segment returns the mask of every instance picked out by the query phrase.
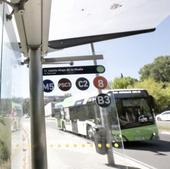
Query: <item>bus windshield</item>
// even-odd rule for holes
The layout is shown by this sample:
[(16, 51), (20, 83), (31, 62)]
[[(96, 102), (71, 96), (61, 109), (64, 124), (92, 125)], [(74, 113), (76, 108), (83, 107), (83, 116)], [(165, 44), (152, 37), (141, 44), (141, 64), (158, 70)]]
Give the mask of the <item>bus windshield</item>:
[(154, 118), (151, 107), (150, 107), (146, 98), (130, 98), (126, 99), (118, 99), (117, 102), (117, 106), (119, 117), (120, 125), (122, 129), (127, 128), (135, 127), (149, 124), (153, 124), (154, 122)]

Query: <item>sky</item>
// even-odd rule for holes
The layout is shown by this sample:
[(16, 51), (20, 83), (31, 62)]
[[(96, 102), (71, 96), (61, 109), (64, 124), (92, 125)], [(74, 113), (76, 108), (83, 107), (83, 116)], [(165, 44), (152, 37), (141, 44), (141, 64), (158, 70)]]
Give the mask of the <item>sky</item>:
[[(130, 76), (137, 79), (140, 79), (139, 70), (146, 64), (152, 63), (156, 57), (161, 56), (170, 55), (170, 17), (168, 17), (157, 26), (156, 31), (149, 33), (132, 36), (100, 42), (94, 43), (95, 51), (96, 54), (102, 54), (104, 58), (103, 60), (97, 61), (97, 63), (105, 67), (105, 71), (102, 75), (109, 81), (113, 80), (116, 77), (120, 77), (121, 73), (125, 76)], [(45, 93), (45, 95), (62, 95), (68, 93), (77, 93), (77, 92), (81, 93), (81, 91), (76, 88), (75, 83), (76, 79), (80, 77), (86, 77), (90, 82), (90, 87), (87, 91), (91, 91), (95, 89), (93, 85), (93, 79), (95, 78), (95, 74), (90, 75), (78, 75), (60, 76), (62, 75), (56, 76), (46, 76), (42, 79), (49, 79), (53, 81), (55, 85), (54, 90), (50, 93)], [(84, 45), (65, 49), (56, 51), (57, 52), (48, 53), (47, 57), (56, 57), (73, 56), (92, 55), (91, 49), (89, 43), (88, 45)], [(20, 69), (24, 70), (22, 72), (24, 80), (20, 81), (20, 86), (25, 86), (20, 88), (20, 95), (24, 97), (29, 97), (28, 76), (28, 69), (24, 66)], [(67, 92), (63, 92), (57, 88), (57, 82), (62, 78), (69, 78), (72, 83), (72, 88)], [(94, 65), (93, 61), (85, 61), (83, 62), (74, 62), (74, 66)], [(43, 67), (47, 67), (51, 66), (53, 67), (64, 66), (71, 66), (67, 64), (65, 65), (48, 65)], [(55, 36), (55, 32), (53, 31), (51, 37), (54, 33)], [(91, 12), (91, 8), (88, 10)]]

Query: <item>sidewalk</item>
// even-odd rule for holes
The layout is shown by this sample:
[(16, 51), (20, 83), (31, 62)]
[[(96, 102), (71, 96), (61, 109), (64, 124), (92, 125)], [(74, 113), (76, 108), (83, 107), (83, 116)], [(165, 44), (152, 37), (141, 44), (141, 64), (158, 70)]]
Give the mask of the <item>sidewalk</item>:
[(11, 164), (11, 169), (31, 169), (30, 166), (30, 145), (28, 141), (28, 136), (26, 132), (25, 132), (23, 128), (21, 128), (21, 129), (14, 132), (12, 132), (12, 143), (11, 148), (12, 146)]
[[(98, 154), (94, 151), (93, 155), (89, 161), (88, 155), (89, 156), (92, 154), (87, 154), (85, 153), (80, 155), (79, 159), (73, 161), (73, 159), (76, 159), (76, 152), (72, 151), (69, 150), (69, 148), (65, 149), (57, 149), (59, 156), (55, 156), (55, 160), (52, 159), (52, 153), (50, 153), (54, 151), (54, 148), (48, 148), (48, 153), (51, 154), (48, 159), (49, 167), (48, 169), (80, 169), (80, 165), (81, 167), (81, 169), (156, 169), (153, 167), (148, 165), (131, 158), (121, 153), (115, 152), (114, 155), (115, 165), (113, 166), (109, 166), (107, 163), (107, 159), (106, 155), (100, 155)], [(66, 154), (67, 151), (67, 156), (65, 156), (65, 159), (62, 158), (63, 154)], [(73, 158), (68, 158), (69, 156)]]

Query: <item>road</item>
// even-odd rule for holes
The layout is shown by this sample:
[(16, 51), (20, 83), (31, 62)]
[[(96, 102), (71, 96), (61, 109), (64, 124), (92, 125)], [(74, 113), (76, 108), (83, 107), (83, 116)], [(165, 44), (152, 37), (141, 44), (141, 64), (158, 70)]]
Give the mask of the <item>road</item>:
[[(125, 151), (127, 155), (138, 160), (148, 164), (158, 169), (169, 169), (170, 167), (169, 163), (170, 159), (170, 134), (165, 131), (166, 132), (162, 131), (164, 132), (160, 132), (159, 137), (160, 135), (160, 140), (150, 141), (129, 143), (125, 144)], [(161, 121), (159, 125), (164, 126), (164, 128), (170, 128), (170, 122), (166, 121)], [(165, 134), (162, 133), (167, 133)]]
[(125, 151), (127, 155), (131, 157), (137, 159), (135, 160), (141, 161), (154, 167), (158, 169), (169, 169), (170, 167), (169, 163), (170, 159), (170, 134), (169, 136), (165, 135), (161, 135), (161, 140), (155, 141), (148, 141), (135, 143), (131, 143), (125, 144)]

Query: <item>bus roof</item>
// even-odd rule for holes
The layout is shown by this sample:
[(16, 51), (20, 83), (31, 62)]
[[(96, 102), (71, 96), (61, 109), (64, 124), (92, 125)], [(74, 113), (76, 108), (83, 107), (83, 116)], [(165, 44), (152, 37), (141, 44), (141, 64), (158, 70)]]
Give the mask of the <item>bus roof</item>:
[[(77, 105), (82, 105), (88, 103), (86, 102), (94, 101), (96, 97), (99, 93), (97, 90), (96, 91), (87, 93), (82, 95), (77, 95), (71, 96), (63, 100), (65, 101), (57, 103), (55, 105), (55, 109), (63, 107), (69, 107)], [(102, 93), (113, 93), (116, 99), (117, 98), (130, 98), (130, 96), (132, 97), (136, 96), (135, 97), (139, 96), (137, 97), (146, 97), (148, 96), (148, 92), (144, 89), (114, 89), (112, 90), (102, 90)]]

